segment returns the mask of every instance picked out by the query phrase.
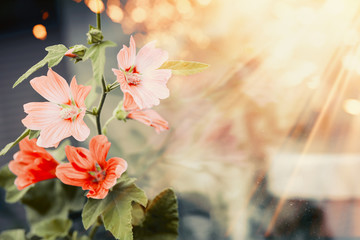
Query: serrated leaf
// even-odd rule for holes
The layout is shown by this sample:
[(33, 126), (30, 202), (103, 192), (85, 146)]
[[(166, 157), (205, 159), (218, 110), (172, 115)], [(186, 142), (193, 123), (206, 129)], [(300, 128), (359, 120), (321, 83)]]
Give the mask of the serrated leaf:
[(155, 199), (150, 202), (148, 206), (145, 210), (145, 217), (143, 222), (139, 225), (134, 227), (133, 231), (134, 235), (134, 239), (151, 240), (176, 240), (178, 235), (178, 227), (179, 221), (177, 200), (174, 191), (171, 189), (167, 189), (157, 195)]
[(5, 155), (11, 148), (15, 146), (23, 139), (27, 136), (29, 135), (30, 131), (29, 129), (26, 129), (15, 141), (8, 144), (0, 151), (0, 156)]
[(20, 200), (27, 192), (31, 187), (26, 188), (22, 190), (18, 190), (14, 183), (16, 178), (16, 177), (9, 169), (7, 164), (0, 169), (0, 186), (4, 188), (6, 192), (6, 196), (5, 198), (6, 202), (10, 203), (14, 203)]
[(44, 49), (49, 52), (48, 53), (45, 57), (44, 59), (43, 59), (33, 66), (26, 72), (14, 83), (13, 88), (15, 87), (27, 78), (33, 73), (39, 69), (47, 64), (48, 64), (49, 69), (50, 68), (57, 65), (62, 59), (63, 58), (65, 53), (68, 49), (63, 45), (59, 44), (57, 45), (50, 46)]
[(108, 47), (115, 47), (116, 45), (117, 44), (111, 41), (104, 41), (100, 43), (92, 45), (86, 52), (82, 59), (84, 61), (90, 58), (92, 62), (93, 73), (94, 75), (95, 81), (98, 85), (99, 84), (101, 83), (104, 72), (105, 63), (106, 59), (105, 54), (105, 49)]
[(31, 234), (40, 237), (47, 240), (54, 240), (58, 237), (66, 237), (72, 225), (72, 221), (68, 219), (62, 219), (54, 218), (52, 219), (47, 219), (43, 221), (37, 223), (32, 226), (30, 235)]
[(0, 234), (0, 240), (25, 240), (25, 230), (23, 229), (16, 229), (12, 230), (8, 230), (4, 231)]
[(40, 132), (40, 130), (30, 130), (29, 137), (29, 139), (37, 138), (39, 136)]
[(110, 231), (117, 239), (126, 240), (132, 240), (133, 238), (131, 220), (132, 202), (136, 202), (144, 206), (147, 204), (147, 198), (144, 192), (133, 183), (133, 179), (122, 176), (121, 181), (116, 185), (113, 188), (105, 198), (100, 200), (94, 199), (89, 199), (87, 203), (85, 204), (82, 215), (84, 227), (87, 229), (94, 223), (99, 216), (102, 216), (105, 228), (105, 229)]
[(207, 68), (209, 67), (209, 65), (204, 63), (196, 62), (192, 61), (174, 60), (170, 61), (166, 61), (159, 69), (170, 69), (174, 75), (189, 75), (201, 72)]

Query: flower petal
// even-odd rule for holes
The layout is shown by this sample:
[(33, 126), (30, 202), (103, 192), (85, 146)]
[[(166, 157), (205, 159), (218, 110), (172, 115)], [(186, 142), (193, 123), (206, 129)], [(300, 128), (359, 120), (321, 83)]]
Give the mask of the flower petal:
[(49, 101), (54, 103), (61, 104), (68, 104), (71, 102), (70, 89), (68, 84), (65, 79), (56, 73), (50, 68), (48, 71), (47, 76), (43, 76), (35, 78), (30, 81), (31, 86), (42, 96)]
[(155, 48), (155, 42), (150, 42), (140, 49), (136, 57), (136, 63), (135, 63), (137, 71), (141, 73), (145, 73), (149, 70), (153, 70), (158, 69), (168, 58), (168, 52), (159, 48)]
[(143, 108), (143, 104), (140, 98), (135, 96), (137, 99), (135, 102), (134, 95), (135, 95), (134, 90), (132, 90), (126, 80), (126, 78), (124, 72), (116, 69), (112, 69), (117, 78), (118, 83), (119, 82), (121, 90), (123, 91), (124, 95), (124, 103), (123, 105), (125, 110), (130, 110), (138, 108)]
[[(28, 175), (22, 175), (20, 178), (20, 176), (15, 179), (14, 183), (19, 191), (20, 190), (21, 190), (33, 184), (34, 184), (34, 182), (32, 176)], [(9, 165), (10, 167), (10, 162)]]
[[(159, 99), (166, 99), (169, 95), (169, 91), (166, 84), (171, 75), (171, 70), (157, 70), (151, 71), (146, 74), (142, 76), (142, 80), (141, 84), (137, 85), (130, 85), (127, 83), (125, 73), (119, 70), (113, 69), (114, 74), (117, 76), (117, 81), (119, 82), (121, 90), (124, 92), (124, 110), (131, 110), (136, 109), (133, 102), (133, 100), (140, 110), (141, 109), (150, 108), (160, 103)], [(132, 98), (131, 100), (130, 95)]]
[(70, 146), (69, 145), (65, 147), (65, 151), (67, 158), (75, 170), (80, 171), (86, 172), (90, 171), (94, 171), (95, 165), (95, 161), (92, 159), (90, 151), (84, 148), (80, 147), (76, 147)]
[(155, 96), (160, 99), (164, 99), (168, 97), (169, 97), (169, 90), (166, 86), (167, 81), (168, 81), (171, 76), (171, 70), (163, 69), (159, 69), (161, 70), (156, 70), (148, 72), (147, 73), (143, 75), (143, 83), (144, 87), (148, 90)]
[(107, 195), (109, 191), (108, 189), (103, 188), (99, 188), (97, 189), (90, 189), (89, 193), (86, 196), (89, 198), (100, 199), (104, 199)]
[(74, 138), (79, 141), (83, 141), (88, 137), (90, 133), (90, 129), (89, 128), (83, 120), (83, 119), (85, 112), (85, 111), (78, 116), (72, 124), (72, 128), (71, 133)]
[(85, 100), (91, 90), (91, 86), (88, 86), (78, 85), (75, 77), (73, 77), (70, 86), (72, 96), (77, 106), (78, 107), (83, 108), (81, 107), (86, 107), (85, 104)]
[(106, 161), (106, 157), (110, 148), (111, 144), (108, 140), (106, 136), (102, 135), (98, 135), (94, 137), (93, 137), (90, 142), (89, 145), (89, 149), (94, 160), (103, 168), (107, 165)]
[(130, 46), (129, 48), (124, 45), (122, 49), (119, 52), (117, 56), (118, 64), (119, 68), (123, 70), (127, 70), (131, 68), (135, 63), (136, 51), (136, 47), (135, 42), (132, 36), (130, 38)]
[(76, 186), (82, 186), (87, 182), (92, 180), (91, 176), (86, 172), (78, 171), (74, 169), (71, 163), (67, 163), (63, 164), (60, 164), (56, 169), (56, 175), (60, 180), (61, 181), (66, 184)]
[(54, 122), (43, 129), (41, 130), (40, 135), (37, 142), (37, 145), (43, 147), (47, 148), (50, 147), (57, 147), (58, 143), (65, 138), (71, 136), (71, 121), (69, 120), (65, 120), (61, 119), (59, 120)]
[(124, 93), (123, 106), (124, 110), (129, 111), (134, 110), (139, 108), (138, 106), (134, 100), (132, 96), (132, 95), (127, 92)]
[(107, 163), (108, 164), (105, 170), (106, 170), (106, 177), (102, 184), (103, 187), (109, 189), (115, 185), (116, 183), (117, 178), (121, 177), (121, 176), (127, 169), (128, 164), (127, 163), (124, 159), (117, 157), (115, 157), (108, 160)]
[(138, 105), (139, 109), (143, 109), (150, 108), (154, 106), (159, 105), (160, 101), (158, 97), (151, 92), (152, 91), (148, 89), (143, 85), (139, 85), (137, 86), (129, 86), (129, 94), (131, 94), (136, 104)]
[[(28, 137), (20, 141), (20, 150), (14, 156), (14, 160), (10, 161), (8, 165), (11, 172), (13, 172), (17, 177), (15, 181), (15, 184), (18, 188), (20, 190), (28, 186), (37, 182), (49, 179), (55, 178), (55, 170), (59, 163), (44, 149), (36, 146), (36, 139), (29, 140)], [(34, 147), (31, 149), (29, 148)]]
[(134, 119), (147, 125), (150, 126), (154, 127), (157, 133), (168, 129), (168, 122), (161, 117), (158, 113), (153, 110), (149, 109), (150, 110), (138, 111), (133, 111), (129, 113), (127, 117), (133, 119)]
[(52, 157), (44, 148), (37, 146), (36, 141), (37, 143), (37, 139), (31, 139), (31, 140), (27, 137), (22, 140), (21, 140), (19, 144), (20, 152), (28, 154), (31, 153), (35, 153), (44, 155), (48, 157), (52, 158)]
[(22, 121), (23, 124), (28, 128), (34, 130), (40, 130), (51, 124), (56, 121), (58, 121), (61, 119), (60, 116), (61, 107), (53, 103), (47, 102), (32, 102), (30, 103), (24, 104), (24, 111), (29, 114), (29, 115), (25, 117)]

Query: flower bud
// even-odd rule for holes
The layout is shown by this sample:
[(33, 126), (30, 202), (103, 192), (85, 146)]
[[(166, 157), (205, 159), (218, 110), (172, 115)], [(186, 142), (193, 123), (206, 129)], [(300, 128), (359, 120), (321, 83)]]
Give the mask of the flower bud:
[(71, 58), (75, 58), (78, 57), (74, 54), (73, 53), (73, 49), (69, 49), (67, 52), (66, 51), (64, 55)]
[(125, 120), (128, 114), (127, 112), (121, 109), (119, 111), (118, 109), (115, 113), (115, 117), (119, 120)]
[(76, 58), (80, 60), (84, 56), (87, 49), (88, 48), (83, 45), (75, 45), (69, 49), (64, 55), (71, 58)]
[(87, 39), (89, 44), (99, 43), (103, 40), (103, 36), (101, 30), (100, 30), (96, 28), (91, 28), (87, 34)]
[(118, 105), (116, 109), (115, 108), (113, 112), (113, 116), (115, 116), (118, 120), (122, 120), (126, 121), (126, 120), (128, 113), (128, 112), (123, 109), (123, 101), (121, 101)]
[(85, 45), (80, 44), (79, 45), (75, 45), (70, 49), (73, 49), (73, 52), (71, 52), (79, 57), (83, 57), (84, 56), (86, 51), (87, 51), (87, 47), (83, 46)]

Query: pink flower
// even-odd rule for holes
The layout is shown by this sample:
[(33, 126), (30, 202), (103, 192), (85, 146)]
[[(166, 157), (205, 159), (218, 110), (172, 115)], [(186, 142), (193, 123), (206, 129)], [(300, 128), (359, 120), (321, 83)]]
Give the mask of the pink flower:
[(14, 154), (14, 160), (10, 161), (8, 166), (9, 166), (10, 171), (14, 173), (17, 177), (15, 181), (15, 184), (19, 190), (21, 190), (28, 186), (37, 182), (49, 179), (56, 178), (55, 170), (59, 163), (43, 148), (36, 146), (36, 139), (25, 138), (19, 143), (20, 151)]
[(159, 133), (162, 131), (168, 130), (169, 129), (168, 124), (168, 122), (161, 117), (158, 113), (153, 110), (142, 110), (144, 111), (138, 110), (132, 110), (127, 116), (127, 118), (134, 119), (146, 125), (154, 127), (157, 133)]
[(108, 193), (109, 189), (115, 185), (117, 180), (127, 168), (127, 163), (124, 159), (116, 157), (110, 159), (106, 162), (106, 157), (110, 147), (111, 143), (107, 141), (106, 137), (102, 135), (99, 135), (92, 138), (89, 145), (89, 150), (79, 147), (66, 146), (65, 149), (66, 155), (70, 163), (67, 163), (59, 165), (56, 170), (56, 176), (64, 183), (70, 185), (82, 187), (83, 190), (89, 190), (87, 197), (92, 198), (101, 199), (105, 198)]
[[(166, 85), (167, 82), (171, 76), (171, 70), (165, 69), (158, 69), (168, 58), (168, 53), (162, 49), (155, 48), (155, 42), (150, 42), (140, 49), (136, 56), (136, 50), (135, 41), (131, 35), (130, 42), (130, 47), (123, 46), (117, 56), (119, 70), (113, 69), (114, 74), (117, 76), (117, 80), (120, 84), (120, 88), (124, 93), (124, 103), (135, 103), (139, 109), (150, 108), (155, 105), (159, 105), (160, 99), (166, 99), (169, 95), (169, 91)], [(134, 109), (134, 105), (129, 105), (125, 104), (124, 106), (125, 110), (129, 110)]]
[(78, 85), (74, 76), (71, 82), (70, 87), (65, 80), (51, 69), (49, 69), (47, 75), (35, 78), (30, 81), (31, 87), (50, 102), (32, 102), (24, 105), (24, 111), (29, 115), (21, 121), (28, 128), (34, 130), (41, 130), (39, 138), (37, 142), (38, 146), (45, 147), (57, 147), (60, 141), (65, 138), (72, 136), (79, 141), (83, 141), (90, 135), (90, 130), (83, 120), (83, 118), (86, 112), (86, 107), (84, 102), (91, 89), (91, 86)]

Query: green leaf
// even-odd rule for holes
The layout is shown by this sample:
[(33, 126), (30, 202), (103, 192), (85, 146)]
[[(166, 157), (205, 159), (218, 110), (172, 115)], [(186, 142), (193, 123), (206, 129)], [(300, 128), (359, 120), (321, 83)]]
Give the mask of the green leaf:
[(27, 207), (25, 207), (29, 223), (32, 225), (47, 219), (67, 219), (70, 210), (80, 210), (85, 202), (84, 192), (80, 187), (69, 186), (62, 183), (56, 179), (48, 180), (36, 183), (34, 187), (29, 190), (27, 194), (20, 200)]
[(77, 235), (80, 234), (76, 231), (75, 231), (72, 233), (71, 240), (91, 240), (88, 236), (84, 235), (80, 236)]
[(0, 156), (5, 155), (11, 148), (15, 146), (23, 139), (28, 135), (29, 135), (30, 131), (29, 129), (26, 129), (15, 141), (8, 144), (0, 151)]
[(14, 183), (16, 178), (16, 177), (9, 169), (7, 164), (0, 169), (0, 186), (4, 188), (6, 190), (6, 194), (5, 201), (9, 203), (13, 203), (19, 201), (27, 192), (31, 187), (26, 188), (22, 190), (18, 190)]
[(30, 130), (29, 137), (29, 139), (33, 139), (38, 137), (40, 133), (40, 130)]
[(15, 87), (27, 78), (33, 73), (39, 69), (47, 64), (48, 64), (49, 69), (50, 68), (57, 65), (62, 59), (63, 58), (65, 53), (68, 49), (63, 45), (59, 44), (57, 45), (50, 46), (44, 49), (49, 52), (48, 53), (45, 57), (44, 59), (43, 59), (33, 66), (26, 72), (14, 83), (13, 88)]
[(12, 230), (8, 230), (4, 231), (0, 234), (0, 240), (25, 240), (25, 230), (23, 229), (16, 229)]
[(117, 44), (111, 41), (104, 41), (100, 43), (92, 45), (86, 52), (83, 58), (83, 62), (84, 61), (90, 58), (92, 62), (92, 65), (94, 77), (96, 83), (99, 84), (101, 83), (104, 72), (105, 60), (106, 60), (105, 53), (105, 49), (108, 47), (115, 47), (116, 45)]
[(135, 226), (133, 230), (134, 234), (134, 239), (151, 240), (155, 240), (159, 239), (164, 240), (176, 240), (178, 235), (178, 227), (179, 223), (178, 208), (176, 197), (174, 191), (171, 189), (167, 189), (162, 192), (153, 200), (149, 202), (148, 206), (145, 210), (145, 218), (141, 225)]
[(209, 67), (209, 65), (204, 63), (196, 62), (192, 61), (174, 60), (172, 61), (167, 61), (158, 69), (170, 69), (174, 75), (189, 75), (201, 72)]
[(50, 240), (54, 240), (58, 237), (63, 237), (67, 236), (70, 229), (72, 225), (72, 221), (68, 219), (62, 219), (54, 218), (52, 219), (48, 219), (37, 223), (33, 225), (30, 234), (35, 235), (44, 239)]
[(102, 216), (105, 228), (113, 234), (115, 238), (123, 240), (132, 240), (133, 238), (131, 220), (132, 222), (132, 202), (136, 202), (144, 206), (147, 204), (147, 198), (144, 192), (134, 184), (134, 180), (125, 176), (122, 176), (118, 184), (113, 187), (112, 191), (109, 192), (105, 199), (98, 200), (96, 199), (88, 199), (88, 200), (84, 207), (82, 215), (84, 227), (87, 229), (97, 220), (98, 216)]
[(78, 232), (76, 231), (74, 231), (71, 237), (71, 240), (89, 240), (91, 239), (87, 236), (86, 235), (78, 236)]
[(137, 203), (133, 203), (132, 206), (132, 225), (135, 226), (139, 225), (144, 221), (145, 217), (145, 208), (141, 206), (141, 205)]

